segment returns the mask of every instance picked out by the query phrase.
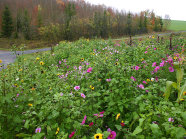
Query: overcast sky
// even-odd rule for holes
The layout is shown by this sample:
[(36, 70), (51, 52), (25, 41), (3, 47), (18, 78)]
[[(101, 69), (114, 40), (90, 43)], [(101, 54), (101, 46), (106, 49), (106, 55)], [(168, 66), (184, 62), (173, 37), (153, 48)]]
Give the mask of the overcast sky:
[(158, 15), (163, 17), (164, 18), (166, 14), (168, 14), (172, 20), (182, 20), (186, 21), (186, 0), (84, 0), (86, 1), (93, 4), (103, 4), (107, 6), (110, 6), (119, 10), (125, 10), (126, 12), (130, 11), (134, 13), (139, 13), (139, 12), (147, 9), (152, 10)]

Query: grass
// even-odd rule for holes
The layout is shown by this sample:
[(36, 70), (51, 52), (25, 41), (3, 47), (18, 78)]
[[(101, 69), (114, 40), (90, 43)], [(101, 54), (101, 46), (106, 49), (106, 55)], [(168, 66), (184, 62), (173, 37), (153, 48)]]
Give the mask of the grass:
[(170, 26), (169, 25), (168, 30), (177, 31), (181, 31), (186, 30), (186, 21), (174, 20), (172, 20)]
[(19, 48), (23, 45), (27, 46), (24, 48), (27, 50), (32, 49), (43, 48), (50, 47), (50, 44), (48, 42), (41, 40), (26, 40), (14, 39), (0, 38), (0, 50), (10, 50), (12, 47), (12, 45), (18, 46), (16, 47)]

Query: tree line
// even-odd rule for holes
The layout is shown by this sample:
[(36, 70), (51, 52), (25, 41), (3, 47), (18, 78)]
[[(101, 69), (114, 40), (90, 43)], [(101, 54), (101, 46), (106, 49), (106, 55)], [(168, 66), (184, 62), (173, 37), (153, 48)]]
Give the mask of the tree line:
[(78, 39), (82, 37), (87, 38), (93, 38), (98, 37), (104, 38), (113, 37), (117, 37), (125, 35), (132, 35), (146, 33), (156, 31), (154, 32), (162, 31), (166, 30), (166, 24), (164, 24), (162, 17), (158, 16), (152, 11), (146, 10), (136, 14), (130, 12), (120, 11), (116, 9), (102, 5), (93, 5), (82, 0), (74, 0), (72, 1), (66, 0), (8, 0), (1, 0), (0, 5), (0, 15), (1, 37), (6, 37), (23, 38), (28, 40), (33, 39), (44, 39), (52, 42), (56, 42), (62, 40), (74, 40)]

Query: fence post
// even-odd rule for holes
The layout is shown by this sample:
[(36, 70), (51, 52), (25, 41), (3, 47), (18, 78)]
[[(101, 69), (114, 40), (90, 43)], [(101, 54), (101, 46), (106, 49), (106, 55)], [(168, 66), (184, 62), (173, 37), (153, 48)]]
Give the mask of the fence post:
[(170, 37), (170, 50), (172, 50), (172, 37)]
[(132, 36), (130, 34), (130, 47), (132, 44)]
[(159, 36), (158, 34), (157, 42), (159, 43)]

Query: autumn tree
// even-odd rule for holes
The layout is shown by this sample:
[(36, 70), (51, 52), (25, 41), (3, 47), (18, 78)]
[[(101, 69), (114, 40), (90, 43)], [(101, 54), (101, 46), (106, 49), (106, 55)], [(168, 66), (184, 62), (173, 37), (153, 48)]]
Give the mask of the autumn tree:
[(3, 12), (2, 19), (2, 34), (3, 36), (8, 38), (9, 37), (10, 37), (13, 31), (13, 23), (11, 14), (9, 9), (8, 6), (5, 6), (5, 8)]

